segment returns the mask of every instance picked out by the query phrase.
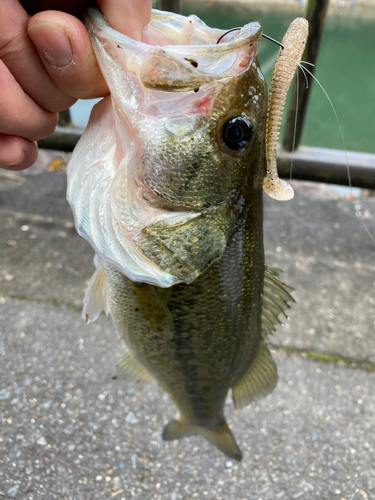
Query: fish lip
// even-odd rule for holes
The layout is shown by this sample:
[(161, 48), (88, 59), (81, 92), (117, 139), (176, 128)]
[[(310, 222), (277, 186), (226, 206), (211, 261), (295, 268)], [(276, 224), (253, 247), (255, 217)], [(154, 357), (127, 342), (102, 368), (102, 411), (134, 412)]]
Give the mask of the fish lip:
[[(247, 24), (234, 33), (231, 40), (221, 42), (217, 45), (217, 40), (220, 36), (225, 34), (229, 30), (220, 30), (211, 28), (206, 26), (207, 30), (212, 32), (213, 37), (215, 33), (216, 40), (212, 39), (212, 43), (204, 44), (193, 43), (189, 44), (179, 44), (163, 45), (162, 48), (170, 51), (177, 50), (179, 51), (193, 47), (198, 56), (200, 52), (223, 53), (233, 51), (246, 45), (257, 44), (261, 39), (263, 31), (259, 22), (255, 21)], [(106, 37), (110, 37), (114, 42), (117, 39), (122, 42), (125, 38), (137, 45), (146, 49), (158, 45), (147, 44), (141, 41), (135, 41), (110, 27), (106, 19), (97, 8), (88, 8), (84, 15), (84, 20), (87, 30), (93, 35), (96, 30), (101, 31), (106, 31)], [(151, 22), (156, 15), (163, 12), (156, 9), (152, 9), (153, 16), (151, 18)]]
[[(251, 46), (258, 43), (260, 41), (263, 31), (260, 24), (257, 22), (253, 22), (246, 25), (237, 32), (238, 34), (236, 38), (227, 42), (214, 43), (205, 45), (195, 44), (183, 45), (175, 44), (162, 46), (162, 48), (171, 52), (175, 50), (181, 51), (185, 49), (187, 50), (194, 47), (194, 53), (199, 56), (201, 52), (205, 53), (210, 52), (211, 54), (216, 53), (220, 53), (231, 52), (237, 49), (239, 49), (247, 45)], [(154, 45), (147, 45), (148, 47), (152, 47)], [(245, 30), (248, 26), (250, 30)], [(224, 29), (222, 33), (226, 33)]]

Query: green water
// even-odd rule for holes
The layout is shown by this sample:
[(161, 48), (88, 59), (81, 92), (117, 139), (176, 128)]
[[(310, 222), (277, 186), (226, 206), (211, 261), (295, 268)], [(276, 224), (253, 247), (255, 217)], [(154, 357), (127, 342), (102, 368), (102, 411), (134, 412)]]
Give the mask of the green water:
[[(375, 20), (367, 19), (355, 19), (347, 17), (332, 17), (328, 19), (315, 75), (319, 80), (332, 100), (339, 118), (348, 150), (375, 153)], [(243, 6), (203, 2), (193, 4), (185, 2), (182, 6), (182, 14), (186, 15), (195, 14), (211, 26), (225, 29), (243, 25), (251, 21), (259, 21), (263, 28), (264, 33), (276, 39), (281, 40), (290, 22), (297, 15), (268, 13), (247, 9)], [(333, 112), (326, 98), (318, 85), (314, 83), (302, 138), (302, 145), (342, 149), (343, 147), (340, 132)], [(259, 43), (259, 59), (268, 83), (272, 72), (272, 63), (277, 53), (277, 46), (264, 39)], [(302, 74), (299, 81), (303, 84)]]

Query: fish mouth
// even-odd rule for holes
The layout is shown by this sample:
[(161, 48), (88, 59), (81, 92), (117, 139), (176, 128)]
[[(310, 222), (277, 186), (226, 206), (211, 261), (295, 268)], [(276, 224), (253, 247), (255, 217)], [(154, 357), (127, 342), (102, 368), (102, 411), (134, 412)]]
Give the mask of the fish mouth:
[[(152, 10), (150, 23), (144, 28), (141, 41), (136, 41), (110, 27), (105, 18), (98, 9), (92, 7), (87, 9), (84, 18), (87, 29), (92, 35), (106, 38), (116, 42), (126, 42), (141, 47), (160, 46), (165, 47), (194, 48), (194, 54), (206, 53), (207, 49), (214, 54), (233, 50), (248, 44), (258, 43), (263, 33), (260, 22), (251, 22), (235, 31), (230, 31), (209, 27), (195, 15), (185, 16), (155, 9)], [(187, 60), (195, 62), (194, 55)]]
[[(153, 10), (151, 20), (144, 30), (141, 42), (137, 42), (110, 27), (99, 10), (90, 8), (85, 17), (86, 27), (92, 38), (95, 51), (106, 52), (115, 60), (132, 66), (132, 70), (136, 73), (145, 88), (170, 92), (184, 92), (199, 89), (202, 85), (222, 80), (244, 72), (251, 61), (262, 34), (261, 25), (257, 22), (251, 22), (238, 30), (228, 34), (226, 30), (214, 29), (209, 27), (195, 16), (187, 17)], [(225, 34), (225, 38), (218, 45), (217, 40)]]
[[(68, 197), (74, 213), (78, 232), (90, 242), (100, 259), (113, 265), (131, 280), (166, 287), (182, 282), (191, 283), (213, 263), (220, 259), (225, 252), (237, 215), (230, 204), (215, 192), (213, 196), (215, 205), (203, 206), (207, 198), (202, 198), (195, 207), (183, 198), (165, 199), (163, 191), (148, 185), (140, 171), (143, 162), (140, 148), (134, 137), (139, 134), (140, 118), (146, 114), (161, 122), (177, 109), (184, 110), (185, 115), (195, 116), (210, 114), (216, 88), (249, 70), (262, 32), (259, 23), (251, 23), (237, 31), (229, 34), (217, 45), (218, 39), (227, 31), (210, 28), (194, 16), (186, 17), (155, 11), (141, 41), (137, 42), (112, 29), (98, 10), (90, 9), (85, 21), (98, 62), (110, 90), (110, 96), (97, 104), (81, 145), (77, 147), (70, 163)], [(168, 123), (175, 134), (184, 134), (186, 129), (175, 123)], [(201, 89), (198, 97), (194, 91), (181, 96), (168, 94), (195, 90), (205, 84), (213, 84)], [(141, 186), (136, 186), (134, 181), (140, 175)], [(157, 111), (153, 117), (151, 112), (156, 105)]]
[[(149, 89), (174, 92), (198, 91), (202, 85), (230, 78), (245, 71), (252, 62), (257, 45), (262, 35), (262, 30), (259, 23), (251, 23), (235, 33), (233, 39), (219, 44), (197, 45), (170, 45), (161, 47), (151, 46), (147, 52), (140, 71), (140, 78), (144, 87)], [(220, 59), (219, 64), (213, 64), (213, 59)], [(236, 53), (236, 59), (231, 58)], [(220, 67), (220, 73), (217, 72)]]

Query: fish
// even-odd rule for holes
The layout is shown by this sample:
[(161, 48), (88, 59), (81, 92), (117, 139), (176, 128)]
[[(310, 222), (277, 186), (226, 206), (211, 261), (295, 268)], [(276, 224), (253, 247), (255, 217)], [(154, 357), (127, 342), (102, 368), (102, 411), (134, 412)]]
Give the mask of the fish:
[[(87, 322), (94, 321), (103, 311), (109, 314), (128, 349), (117, 365), (116, 375), (129, 383), (156, 381), (176, 406), (179, 414), (164, 427), (162, 436), (165, 441), (200, 434), (230, 458), (241, 461), (242, 453), (225, 419), (224, 406), (230, 390), (235, 408), (242, 408), (271, 392), (277, 383), (277, 369), (265, 342), (293, 300), (292, 289), (281, 280), (279, 270), (266, 265), (264, 259), (262, 197), (263, 190), (277, 199), (288, 199), (293, 195), (290, 186), (278, 178), (274, 151), (282, 98), (287, 91), (285, 83), (295, 72), (295, 34), (287, 34), (280, 51), (269, 105), (267, 85), (259, 65), (257, 47), (262, 35), (260, 23), (252, 22), (237, 30), (229, 32), (209, 27), (196, 16), (184, 16), (155, 10), (139, 43), (112, 29), (98, 10), (89, 9), (86, 25), (101, 70), (111, 93), (94, 106), (87, 128), (73, 153), (67, 169), (68, 183), (67, 197), (73, 212), (78, 233), (90, 243), (95, 251), (96, 269), (85, 294), (83, 316)], [(307, 33), (307, 22), (299, 17), (298, 50), (300, 60)]]

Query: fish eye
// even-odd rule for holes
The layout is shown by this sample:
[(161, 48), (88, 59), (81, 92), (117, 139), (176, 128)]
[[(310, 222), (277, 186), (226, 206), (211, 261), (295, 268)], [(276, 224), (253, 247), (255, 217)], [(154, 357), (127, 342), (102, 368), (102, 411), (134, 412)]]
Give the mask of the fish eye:
[(225, 122), (222, 128), (221, 133), (222, 138), (227, 147), (232, 150), (238, 150), (246, 146), (246, 144), (250, 141), (252, 132), (251, 127), (251, 123), (247, 120), (242, 117), (235, 117)]

